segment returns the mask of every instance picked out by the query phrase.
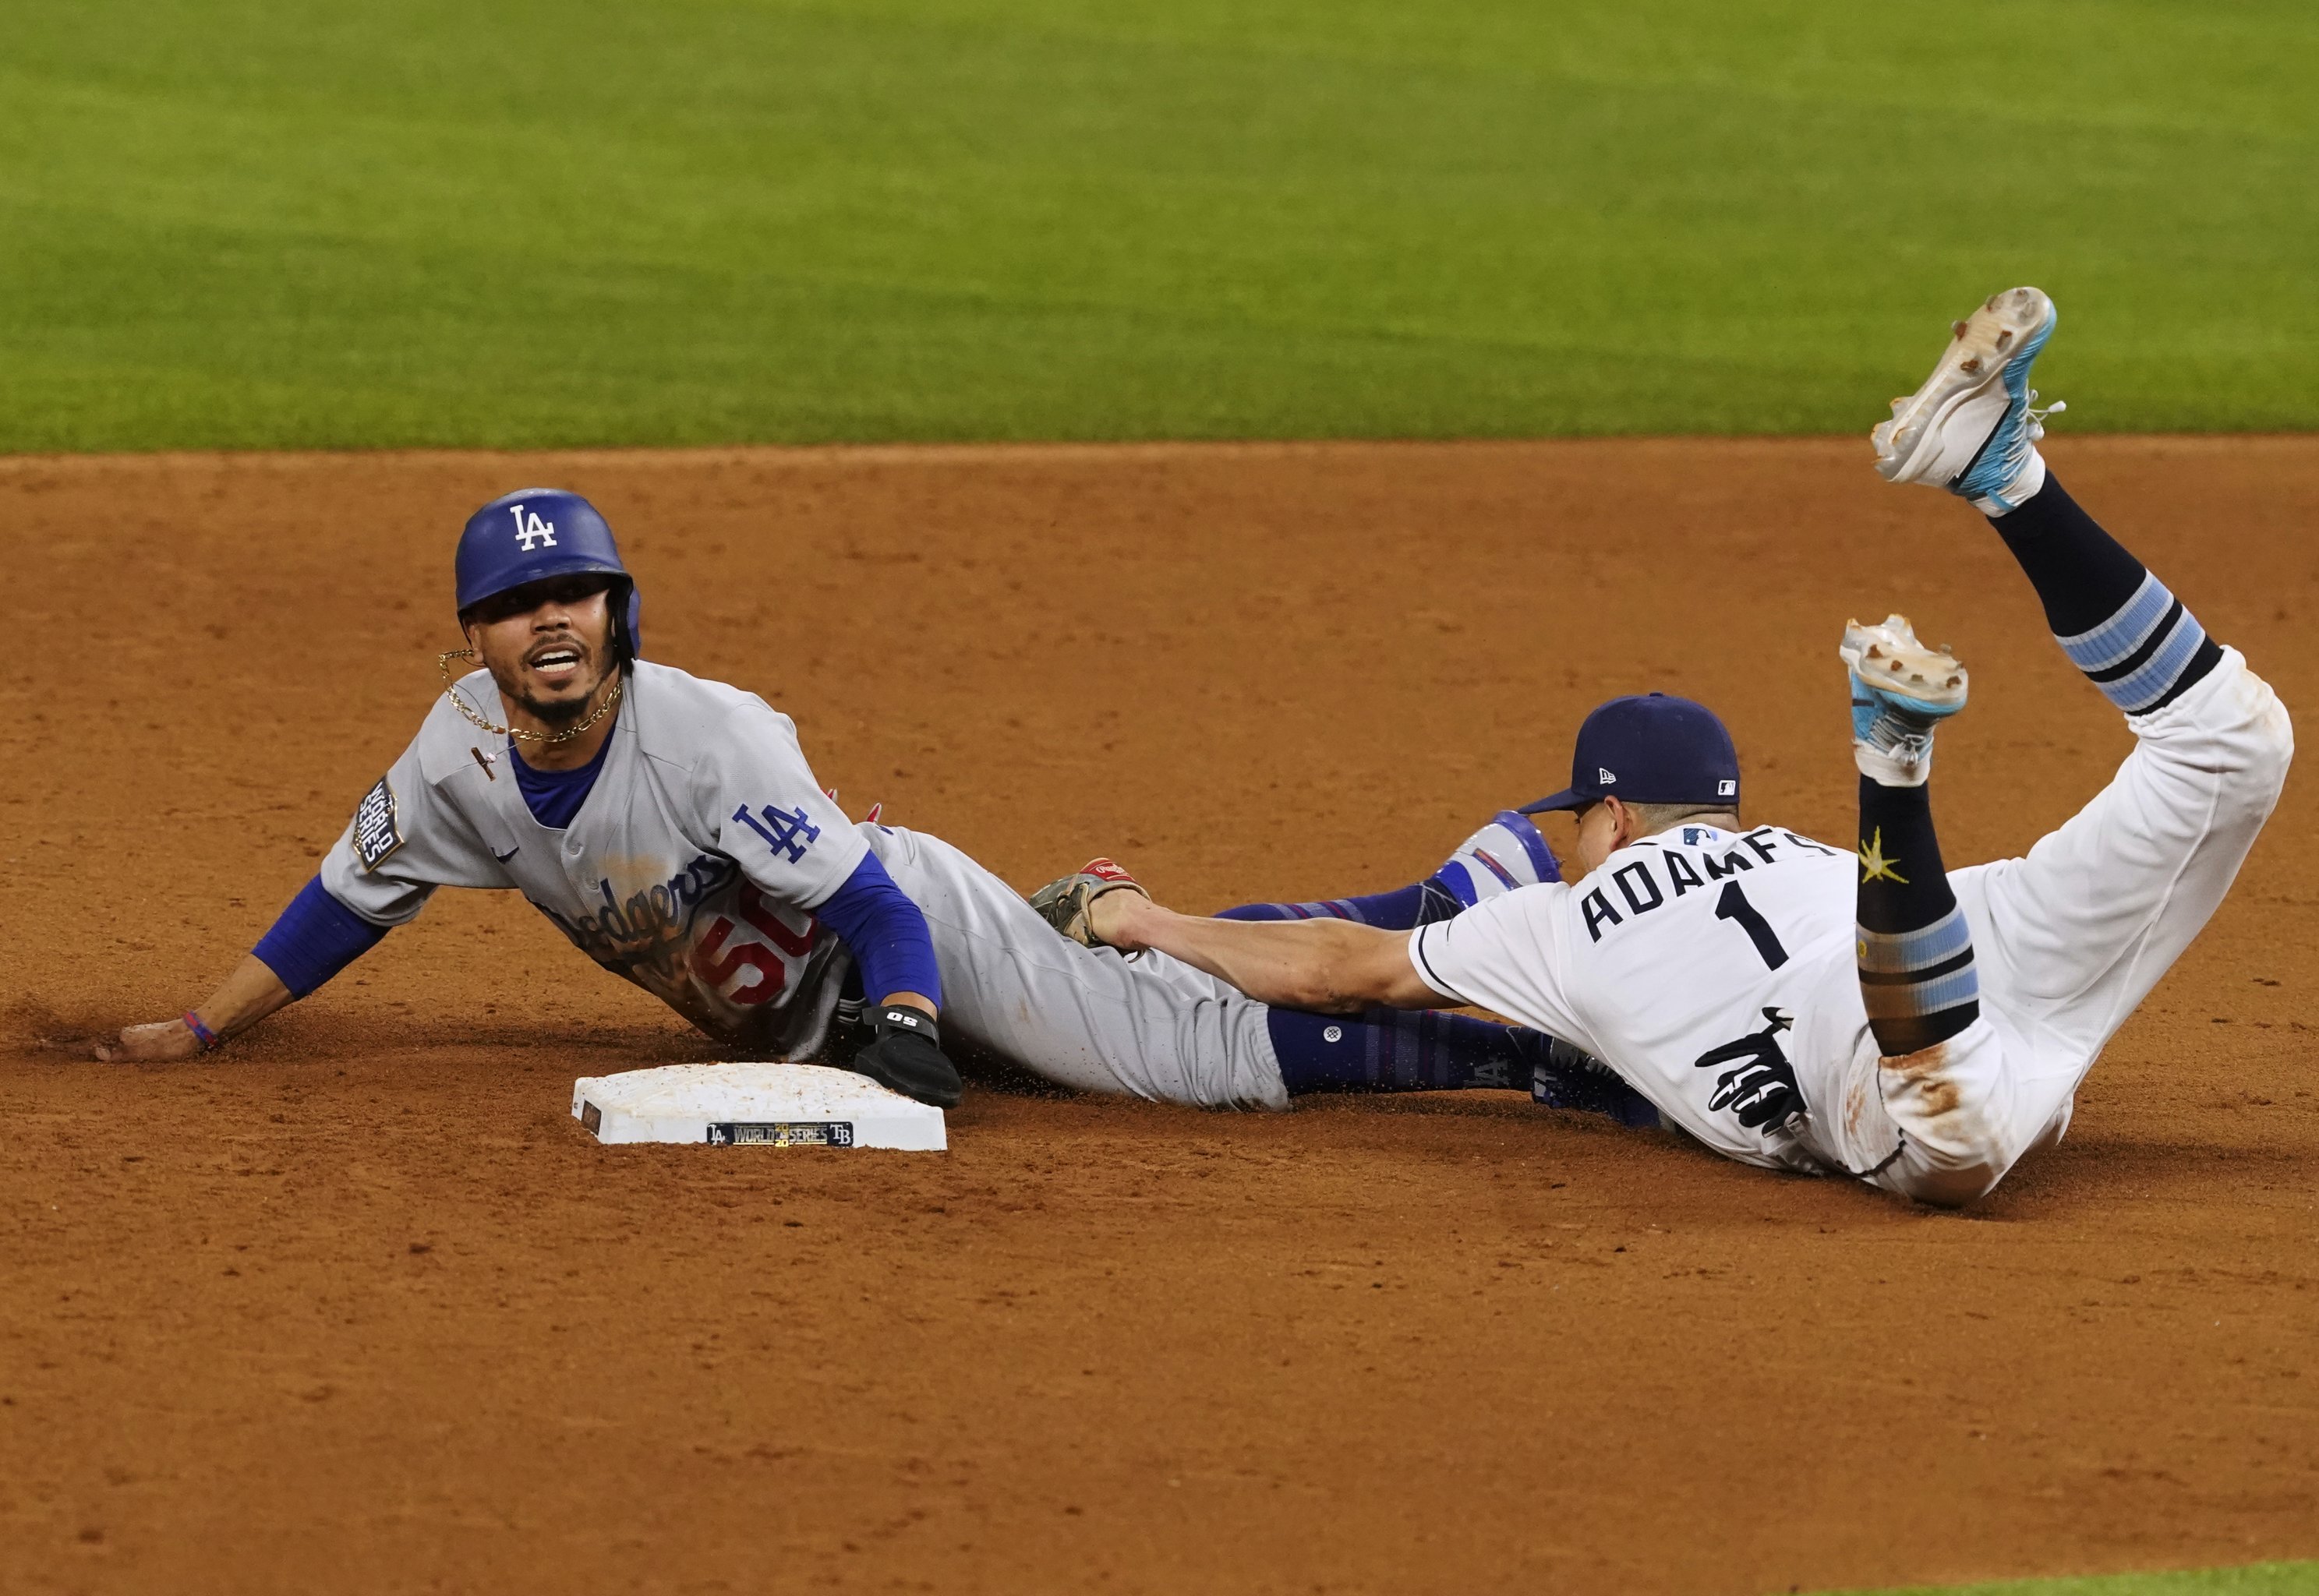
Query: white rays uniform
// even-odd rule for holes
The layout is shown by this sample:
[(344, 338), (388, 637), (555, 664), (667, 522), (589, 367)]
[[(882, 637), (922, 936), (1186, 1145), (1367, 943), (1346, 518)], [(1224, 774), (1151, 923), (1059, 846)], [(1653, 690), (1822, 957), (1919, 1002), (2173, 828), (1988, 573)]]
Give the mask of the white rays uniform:
[[(1688, 824), (1625, 847), (1578, 883), (1528, 886), (1414, 933), (1410, 956), (1421, 979), (1448, 1000), (1475, 1004), (1561, 1037), (1603, 1058), (1671, 1122), (1721, 1154), (1764, 1167), (1854, 1174), (1929, 1202), (1966, 1202), (1991, 1188), (2021, 1156), (2065, 1132), (2076, 1087), (2109, 1038), (2213, 914), (2277, 800), (2292, 752), (2292, 726), (2272, 691), (2228, 648), (2220, 664), (2169, 707), (2128, 720), (2138, 742), (2110, 786), (2025, 857), (1955, 870), (1949, 877), (1972, 933), (1982, 1017), (1950, 1041), (1901, 1059), (1879, 1059), (1856, 977), (1854, 855), (1771, 826), (1738, 834)], [(1743, 1070), (1791, 1068), (1801, 1112), (1784, 1123), (1743, 1125), (1731, 1096)]]
[[(1211, 977), (1159, 954), (1131, 960), (1060, 938), (1006, 884), (937, 837), (848, 821), (812, 776), (791, 721), (754, 695), (646, 661), (635, 663), (599, 775), (567, 828), (542, 826), (525, 803), (505, 749), (439, 699), (407, 750), (368, 795), (322, 863), (321, 884), (339, 903), (382, 927), (411, 921), (438, 886), (519, 890), (594, 961), (657, 996), (708, 1033), (756, 1055), (807, 1060), (823, 1055), (851, 955), (814, 915), (871, 851), (926, 918), (943, 981), (944, 1040), (979, 1046), (1070, 1088), (1213, 1105), (1286, 1106), (1263, 1007)], [(475, 672), (458, 689), (488, 720), (505, 720), (489, 673)]]

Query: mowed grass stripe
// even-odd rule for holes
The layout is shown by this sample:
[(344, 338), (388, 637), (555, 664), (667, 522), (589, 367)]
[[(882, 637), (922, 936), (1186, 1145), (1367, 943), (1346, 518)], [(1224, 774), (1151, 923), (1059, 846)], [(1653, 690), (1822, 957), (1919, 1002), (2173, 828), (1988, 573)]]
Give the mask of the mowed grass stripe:
[(1822, 4), (1551, 8), (1498, 3), (1182, 3), (1142, 15), (1083, 0), (891, 0), (885, 4), (307, 4), (99, 0), (20, 19), (0, 71), (0, 449), (47, 449), (1859, 430), (1921, 373), (1947, 316), (1992, 287), (2035, 279), (2062, 299), (2066, 330), (2041, 376), (2088, 428), (2293, 428), (2319, 418), (2319, 303), (2304, 288), (2319, 231), (2319, 109), (2301, 88), (2319, 62), (2319, 17), (2296, 5), (1953, 5), (1933, 18)]
[(2319, 1562), (2298, 1561), (2271, 1563), (2208, 1570), (2004, 1582), (1961, 1586), (1923, 1587), (1871, 1591), (1831, 1592), (1826, 1596), (2309, 1596), (2319, 1591)]

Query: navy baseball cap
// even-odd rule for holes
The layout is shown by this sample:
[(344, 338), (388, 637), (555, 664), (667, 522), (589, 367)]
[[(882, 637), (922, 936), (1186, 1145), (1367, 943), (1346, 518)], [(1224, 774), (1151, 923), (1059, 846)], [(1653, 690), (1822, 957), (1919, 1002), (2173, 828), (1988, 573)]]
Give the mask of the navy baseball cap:
[(1656, 692), (1616, 698), (1594, 708), (1582, 725), (1575, 744), (1571, 784), (1566, 789), (1521, 807), (1520, 813), (1582, 809), (1611, 795), (1628, 803), (1737, 805), (1739, 771), (1735, 746), (1726, 727), (1711, 711), (1692, 700)]

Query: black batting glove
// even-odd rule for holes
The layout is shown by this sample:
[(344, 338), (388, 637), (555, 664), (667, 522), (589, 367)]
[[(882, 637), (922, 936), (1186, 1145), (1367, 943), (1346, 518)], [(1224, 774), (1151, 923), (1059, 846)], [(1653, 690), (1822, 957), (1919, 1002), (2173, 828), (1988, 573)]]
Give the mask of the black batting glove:
[(1768, 1023), (1765, 1028), (1706, 1051), (1694, 1061), (1697, 1068), (1721, 1069), (1710, 1101), (1710, 1111), (1731, 1111), (1744, 1127), (1760, 1130), (1780, 1130), (1804, 1114), (1807, 1109), (1793, 1068), (1778, 1039), (1793, 1025), (1793, 1017), (1783, 1010), (1769, 1006), (1761, 1011)]
[(937, 1023), (933, 1017), (907, 1005), (896, 1005), (871, 1011), (865, 1017), (872, 1032), (871, 1039), (856, 1052), (848, 1067), (881, 1085), (918, 1101), (944, 1109), (955, 1107), (962, 1098), (962, 1081), (957, 1069), (941, 1050)]
[(1711, 1110), (1730, 1109), (1742, 1125), (1751, 1129), (1782, 1128), (1802, 1114), (1805, 1106), (1791, 1067), (1782, 1061), (1752, 1063), (1721, 1076), (1709, 1105)]

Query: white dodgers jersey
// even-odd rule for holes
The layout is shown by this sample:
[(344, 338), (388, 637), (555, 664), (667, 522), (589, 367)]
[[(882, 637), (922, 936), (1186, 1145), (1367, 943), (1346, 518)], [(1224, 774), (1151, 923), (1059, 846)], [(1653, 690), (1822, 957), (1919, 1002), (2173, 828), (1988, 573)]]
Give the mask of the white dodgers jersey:
[(1861, 1058), (1875, 1056), (1857, 981), (1854, 944), (1855, 861), (1853, 854), (1774, 826), (1738, 833), (1684, 824), (1620, 849), (1581, 881), (1526, 886), (1412, 934), (1410, 955), (1422, 980), (1445, 996), (1493, 1011), (1595, 1053), (1655, 1104), (1665, 1120), (1725, 1156), (1762, 1166), (1821, 1171), (1840, 1168), (1853, 1148), (1833, 1122), (1858, 1111), (1844, 1101)]

